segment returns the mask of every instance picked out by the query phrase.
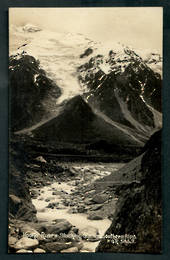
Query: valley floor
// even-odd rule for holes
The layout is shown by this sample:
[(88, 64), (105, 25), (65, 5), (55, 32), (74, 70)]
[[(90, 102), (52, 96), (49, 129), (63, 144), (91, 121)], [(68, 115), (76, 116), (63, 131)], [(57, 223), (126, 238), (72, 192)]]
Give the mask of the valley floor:
[[(114, 212), (116, 203), (118, 199), (117, 197), (113, 195), (113, 183), (111, 184), (112, 188), (109, 188), (109, 184), (104, 184), (108, 187), (104, 189), (97, 189), (98, 183), (102, 184), (103, 178), (109, 175), (122, 167), (125, 164), (119, 163), (91, 163), (73, 162), (63, 163), (61, 162), (58, 164), (66, 169), (60, 176), (46, 172), (41, 172), (27, 171), (27, 182), (30, 186), (30, 192), (33, 204), (37, 211), (36, 217), (41, 224), (41, 228), (43, 231), (43, 224), (46, 236), (42, 244), (41, 239), (38, 239), (38, 245), (30, 248), (26, 245), (22, 245), (17, 249), (16, 244), (23, 238), (19, 234), (15, 236), (17, 239), (12, 247), (10, 243), (12, 233), (9, 237), (9, 243), (10, 251), (22, 252), (24, 250), (31, 252), (35, 252), (37, 247), (47, 252), (55, 251), (58, 252), (77, 252), (94, 252), (104, 234), (109, 227), (111, 223), (112, 216)], [(31, 232), (40, 232), (40, 230), (35, 223), (26, 223), (28, 226), (27, 231), (30, 235)], [(17, 227), (18, 225), (20, 231), (23, 231), (23, 223), (14, 221), (12, 225)], [(56, 239), (53, 238), (49, 239), (50, 236), (61, 233), (62, 234), (57, 236), (57, 241), (60, 245), (59, 250), (56, 245)], [(61, 227), (60, 232), (50, 228), (55, 227), (57, 223)], [(74, 247), (72, 242), (67, 249), (67, 242), (74, 239)], [(35, 169), (39, 165), (34, 164), (29, 166)], [(63, 232), (65, 235), (67, 241), (63, 242)]]

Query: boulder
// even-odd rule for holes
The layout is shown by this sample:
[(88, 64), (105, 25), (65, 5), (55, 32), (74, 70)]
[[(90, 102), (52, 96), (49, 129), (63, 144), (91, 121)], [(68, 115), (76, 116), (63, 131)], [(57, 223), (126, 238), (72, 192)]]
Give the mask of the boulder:
[(57, 219), (53, 222), (56, 222), (51, 224), (45, 222), (34, 224), (34, 228), (40, 233), (43, 232), (47, 234), (58, 234), (63, 232), (65, 233), (69, 232), (69, 231), (72, 227), (72, 226), (67, 220), (63, 219)]
[[(78, 248), (78, 250), (81, 250), (83, 248), (83, 244), (80, 240), (79, 242), (73, 242), (72, 246)], [(80, 238), (79, 237), (79, 239), (80, 239)]]
[[(47, 208), (49, 208), (53, 209), (58, 207), (59, 206), (59, 202), (52, 202), (54, 203), (49, 203), (47, 206)], [(46, 201), (48, 202), (49, 200), (47, 201), (47, 198), (45, 201)]]
[(66, 207), (64, 206), (59, 205), (56, 209), (66, 209)]
[(59, 251), (62, 253), (74, 253), (78, 252), (78, 248), (76, 247), (70, 247), (70, 248)]
[(8, 246), (13, 248), (15, 244), (18, 240), (17, 238), (9, 235), (8, 240)]
[(90, 213), (88, 217), (87, 218), (91, 220), (102, 220), (103, 218), (103, 216), (99, 213), (95, 213), (97, 212), (93, 213)]
[(14, 246), (14, 247), (16, 250), (19, 249), (17, 250), (22, 249), (28, 249), (37, 247), (39, 243), (37, 239), (33, 239), (25, 237), (23, 237), (19, 240), (18, 240)]
[(99, 233), (98, 229), (94, 227), (90, 226), (88, 226), (84, 228), (79, 230), (79, 235), (84, 239), (92, 242), (97, 241), (99, 240), (99, 236), (98, 238)]
[(78, 205), (77, 209), (78, 213), (83, 213), (87, 212), (87, 210), (84, 205)]
[(20, 232), (25, 236), (29, 238), (35, 239), (33, 238), (35, 238), (39, 240), (42, 240), (40, 233), (30, 226), (31, 225), (24, 224), (24, 225), (20, 227)]
[(104, 194), (97, 194), (93, 196), (92, 201), (96, 202), (94, 203), (100, 204), (104, 203), (108, 198), (108, 196)]
[(15, 252), (17, 253), (34, 253), (30, 250), (21, 249), (17, 251)]
[(84, 202), (86, 205), (90, 205), (94, 204), (94, 203), (91, 198), (86, 198), (85, 197)]
[(73, 226), (71, 230), (73, 232), (76, 234), (78, 233), (78, 228), (74, 226)]
[(93, 205), (90, 207), (90, 211), (95, 211), (99, 209), (104, 205), (101, 204), (96, 204), (98, 205)]
[(85, 252), (90, 253), (88, 252), (93, 252), (92, 249), (85, 246), (79, 251), (81, 252)]
[(60, 252), (62, 250), (72, 247), (72, 242), (60, 242), (56, 241), (58, 242), (50, 242), (43, 245), (43, 248), (48, 252)]
[(62, 193), (59, 191), (55, 191), (51, 193), (53, 194), (51, 195), (60, 195)]
[(34, 251), (34, 253), (45, 253), (46, 251), (40, 248), (36, 248)]
[(78, 252), (80, 252), (87, 253), (92, 252), (85, 249), (83, 249)]
[(67, 212), (70, 214), (74, 214), (78, 213), (78, 212), (77, 208), (70, 208)]
[[(70, 230), (68, 234), (68, 236), (67, 241), (71, 241), (75, 243), (75, 242), (79, 242), (82, 241), (81, 237), (77, 234), (75, 233), (71, 230)], [(78, 233), (78, 231), (76, 232)]]
[(40, 194), (40, 192), (36, 190), (31, 190), (30, 194), (32, 198), (37, 198)]

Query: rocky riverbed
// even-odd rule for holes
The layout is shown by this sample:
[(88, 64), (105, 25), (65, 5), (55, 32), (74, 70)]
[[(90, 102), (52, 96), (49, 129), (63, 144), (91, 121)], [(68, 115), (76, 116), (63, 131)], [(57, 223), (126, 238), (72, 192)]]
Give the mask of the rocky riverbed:
[[(61, 175), (57, 175), (52, 174), (47, 171), (39, 172), (35, 170), (38, 164), (30, 164), (26, 179), (30, 186), (30, 193), (33, 204), (36, 210), (37, 223), (33, 222), (28, 222), (14, 219), (10, 221), (9, 244), (10, 252), (24, 253), (67, 252), (94, 252), (104, 234), (110, 226), (116, 203), (118, 199), (112, 192), (112, 188), (108, 188), (104, 190), (100, 188), (96, 189), (96, 183), (100, 182), (100, 179), (109, 175), (123, 166), (121, 163), (80, 163), (76, 162), (72, 163), (60, 163), (58, 165), (58, 170), (60, 167), (65, 170)], [(37, 160), (43, 160), (42, 157)], [(44, 165), (46, 163), (44, 159)]]
[[(39, 155), (29, 154), (27, 149), (24, 150), (22, 145), (17, 151), (15, 147), (11, 146), (11, 150), (9, 184), (9, 253), (38, 253), (93, 252), (149, 252), (158, 253), (161, 249), (161, 241), (160, 237), (161, 231), (161, 169), (160, 165), (161, 130), (152, 136), (143, 149), (143, 153), (125, 165), (118, 163), (66, 162), (60, 161)], [(112, 234), (121, 235), (126, 234), (133, 235), (137, 238), (134, 244), (113, 244), (112, 241), (108, 242), (107, 236)], [(147, 224), (145, 229), (143, 223)]]

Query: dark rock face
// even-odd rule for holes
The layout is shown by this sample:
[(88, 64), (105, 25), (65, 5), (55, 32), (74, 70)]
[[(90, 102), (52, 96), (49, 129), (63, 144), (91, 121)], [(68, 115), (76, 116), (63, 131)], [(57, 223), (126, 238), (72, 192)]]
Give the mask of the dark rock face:
[(114, 244), (113, 241), (108, 242), (107, 239), (103, 239), (100, 243), (97, 249), (98, 252), (127, 252), (160, 253), (161, 249), (161, 177), (161, 131), (154, 134), (148, 142), (145, 149), (141, 163), (141, 169), (142, 175), (140, 184), (134, 182), (119, 190), (119, 194), (121, 197), (118, 202), (115, 214), (114, 214), (112, 223), (110, 227), (106, 233), (108, 235), (112, 234), (117, 235), (123, 235), (127, 234), (129, 235), (136, 236), (134, 243), (128, 244), (122, 243)]
[(26, 127), (29, 127), (38, 122), (46, 118), (51, 115), (50, 109), (51, 110), (56, 107), (56, 100), (61, 94), (60, 88), (51, 80), (47, 77), (45, 72), (39, 66), (39, 61), (33, 57), (28, 55), (22, 55), (18, 56), (16, 55), (10, 57), (9, 62), (9, 77), (10, 99), (10, 117), (11, 124), (10, 126), (13, 131), (17, 131)]
[(83, 54), (80, 55), (80, 58), (83, 58), (88, 56), (93, 53), (93, 50), (90, 48), (89, 48), (85, 50)]
[(153, 112), (148, 105), (152, 106), (155, 110), (161, 111), (161, 76), (148, 67), (146, 63), (133, 51), (125, 47), (122, 52), (117, 52), (110, 51), (110, 52), (107, 58), (102, 55), (98, 55), (92, 58), (78, 69), (80, 83), (86, 86), (88, 90), (85, 96), (88, 103), (95, 108), (116, 122), (141, 130), (143, 126), (147, 131), (149, 127), (153, 129), (155, 125)]
[(23, 156), (17, 150), (17, 152), (11, 148), (10, 149), (10, 159), (9, 180), (9, 216), (11, 213), (13, 217), (28, 221), (36, 221), (36, 210), (31, 201), (31, 197), (29, 191), (29, 186), (26, 184), (25, 179), (25, 174), (24, 161), (22, 160)]
[(145, 152), (143, 158), (141, 166), (141, 169), (144, 174), (142, 181), (142, 183), (146, 186), (148, 194), (152, 196), (153, 197), (152, 201), (161, 202), (161, 131), (158, 131), (152, 135), (150, 139), (146, 144), (144, 148)]
[(13, 213), (14, 214), (16, 214), (18, 211), (22, 203), (21, 199), (18, 197), (12, 194), (10, 194), (9, 197), (9, 203), (10, 207), (9, 211)]

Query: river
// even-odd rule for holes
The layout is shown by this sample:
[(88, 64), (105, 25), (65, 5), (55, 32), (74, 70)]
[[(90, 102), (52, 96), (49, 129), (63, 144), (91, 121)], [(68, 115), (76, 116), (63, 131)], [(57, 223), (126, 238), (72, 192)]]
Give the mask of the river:
[[(32, 201), (37, 211), (37, 220), (42, 221), (52, 222), (57, 219), (65, 219), (71, 223), (74, 226), (80, 230), (86, 227), (93, 227), (97, 229), (100, 237), (102, 237), (111, 224), (111, 220), (105, 217), (104, 219), (94, 220), (88, 219), (88, 213), (86, 212), (81, 213), (77, 212), (72, 212), (76, 205), (75, 204), (83, 205), (86, 198), (87, 191), (88, 189), (88, 199), (90, 193), (94, 194), (95, 191), (89, 190), (91, 186), (96, 180), (109, 175), (113, 172), (117, 170), (125, 164), (115, 163), (67, 163), (67, 167), (69, 166), (75, 174), (74, 178), (68, 178), (64, 181), (54, 181), (49, 185), (38, 189), (39, 194), (36, 198), (32, 199)], [(92, 242), (88, 241), (83, 241), (83, 247), (85, 251), (94, 252), (99, 242), (99, 241)], [(56, 208), (50, 208), (47, 206), (51, 203), (55, 203), (59, 206)]]

